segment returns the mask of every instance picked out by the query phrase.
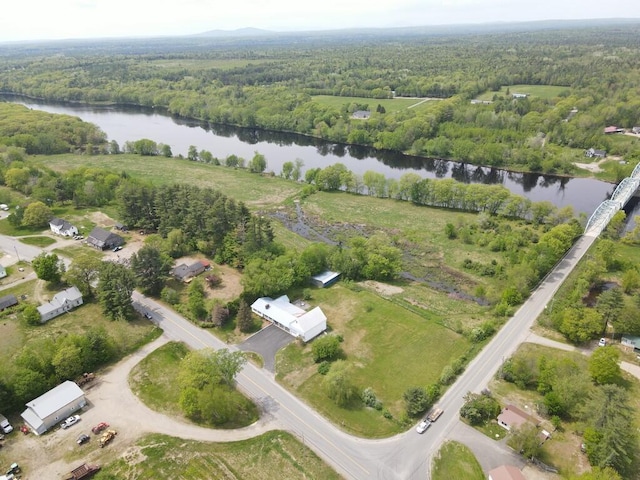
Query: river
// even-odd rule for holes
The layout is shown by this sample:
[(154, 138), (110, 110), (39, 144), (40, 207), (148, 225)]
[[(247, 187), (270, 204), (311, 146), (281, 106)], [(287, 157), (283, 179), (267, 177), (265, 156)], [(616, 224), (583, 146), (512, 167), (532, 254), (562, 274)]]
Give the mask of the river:
[[(400, 178), (404, 173), (414, 172), (425, 178), (452, 178), (467, 183), (502, 184), (512, 192), (536, 201), (550, 201), (558, 207), (573, 206), (575, 212), (590, 215), (604, 199), (609, 198), (615, 186), (595, 179), (575, 178), (526, 173), (516, 173), (493, 168), (479, 167), (464, 163), (416, 157), (364, 147), (336, 144), (300, 135), (212, 124), (176, 118), (159, 111), (137, 107), (117, 106), (96, 106), (51, 102), (10, 95), (0, 95), (0, 99), (22, 104), (30, 108), (55, 113), (72, 115), (99, 126), (111, 140), (116, 140), (122, 148), (126, 141), (134, 141), (144, 138), (170, 145), (174, 155), (187, 155), (189, 146), (194, 145), (199, 150), (208, 150), (216, 157), (222, 159), (232, 154), (250, 160), (257, 151), (267, 159), (267, 170), (279, 174), (284, 162), (300, 159), (304, 162), (303, 170), (318, 167), (322, 168), (339, 162), (355, 173), (361, 175), (370, 170), (384, 174), (388, 178)], [(632, 201), (628, 212), (632, 217), (640, 207), (637, 201)]]

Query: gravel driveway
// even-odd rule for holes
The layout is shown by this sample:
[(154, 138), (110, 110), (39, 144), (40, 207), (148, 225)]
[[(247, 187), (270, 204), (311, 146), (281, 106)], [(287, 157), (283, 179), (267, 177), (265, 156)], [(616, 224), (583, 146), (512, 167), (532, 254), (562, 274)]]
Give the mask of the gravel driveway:
[[(167, 343), (168, 339), (162, 336), (98, 375), (96, 381), (85, 390), (89, 406), (79, 412), (82, 421), (66, 430), (56, 429), (42, 436), (16, 434), (16, 440), (3, 449), (6, 458), (23, 465), (23, 480), (58, 478), (83, 462), (105, 464), (119, 457), (135, 458), (138, 450), (133, 443), (145, 433), (156, 432), (182, 438), (203, 441), (231, 441), (247, 439), (279, 427), (271, 415), (264, 415), (254, 425), (234, 430), (217, 430), (201, 427), (155, 412), (144, 405), (130, 390), (128, 384), (128, 375), (132, 368), (153, 350)], [(95, 435), (90, 434), (91, 427), (104, 420), (118, 432), (114, 441), (106, 448), (100, 449)], [(79, 447), (74, 441), (82, 433), (88, 433), (92, 438), (88, 444)]]

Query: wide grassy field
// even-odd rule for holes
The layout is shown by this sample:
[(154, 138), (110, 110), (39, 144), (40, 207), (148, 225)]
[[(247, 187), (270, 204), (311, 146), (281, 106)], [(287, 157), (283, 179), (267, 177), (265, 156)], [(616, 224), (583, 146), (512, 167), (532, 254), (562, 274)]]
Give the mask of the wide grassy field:
[(280, 431), (273, 431), (248, 440), (226, 443), (211, 443), (190, 441), (158, 434), (147, 435), (138, 441), (137, 446), (131, 450), (132, 454), (108, 464), (93, 478), (97, 480), (130, 479), (172, 479), (191, 480), (216, 479), (261, 480), (269, 479), (304, 480), (337, 480), (341, 477), (328, 466), (314, 453), (288, 433)]
[(510, 94), (520, 93), (545, 99), (551, 99), (557, 97), (562, 93), (570, 90), (570, 87), (562, 86), (535, 85), (517, 84), (519, 85), (503, 86), (499, 92), (488, 91), (476, 97), (478, 100), (492, 100), (494, 94), (505, 95), (508, 88)]
[(448, 441), (442, 445), (435, 458), (432, 465), (431, 480), (448, 480), (452, 479), (461, 480), (482, 480), (486, 478), (478, 461), (469, 448), (462, 444), (454, 441)]
[(278, 204), (299, 191), (303, 185), (276, 177), (271, 177), (255, 174), (251, 174), (246, 171), (238, 172), (231, 168), (162, 157), (142, 157), (138, 155), (101, 155), (86, 157), (70, 154), (68, 155), (44, 156), (34, 157), (36, 162), (54, 170), (65, 171), (83, 166), (90, 165), (94, 168), (110, 169), (118, 172), (125, 171), (131, 175), (158, 184), (167, 184), (182, 183), (204, 187), (211, 187), (219, 190), (238, 201), (242, 201), (256, 208)]
[[(403, 415), (404, 407), (402, 395), (410, 386), (425, 386), (437, 382), (444, 367), (461, 356), (469, 350), (470, 345), (466, 338), (441, 325), (442, 318), (436, 315), (427, 319), (365, 289), (349, 289), (339, 283), (330, 288), (314, 290), (311, 304), (320, 305), (327, 316), (330, 329), (344, 337), (342, 348), (345, 354), (344, 358), (353, 366), (352, 381), (361, 390), (370, 386), (397, 420)], [(370, 437), (384, 437), (403, 430), (404, 426), (383, 418), (380, 412), (361, 406), (356, 407), (340, 408), (328, 399), (323, 382), (324, 377), (317, 373), (317, 365), (313, 363), (310, 345), (292, 344), (279, 353), (277, 360), (278, 379), (286, 386), (301, 395), (323, 414), (352, 433)]]
[(385, 99), (378, 99), (362, 97), (336, 96), (324, 95), (312, 96), (313, 100), (320, 104), (333, 107), (339, 109), (346, 105), (353, 103), (357, 103), (363, 105), (368, 104), (370, 112), (374, 112), (378, 105), (380, 105), (389, 113), (405, 109), (419, 102), (421, 100), (403, 98)]

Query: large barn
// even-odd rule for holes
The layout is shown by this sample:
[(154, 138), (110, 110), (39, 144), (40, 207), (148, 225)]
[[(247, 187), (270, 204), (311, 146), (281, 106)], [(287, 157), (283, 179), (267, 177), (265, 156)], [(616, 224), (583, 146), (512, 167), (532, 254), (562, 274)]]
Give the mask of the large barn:
[(66, 381), (45, 393), (39, 397), (26, 404), (27, 408), (21, 415), (27, 425), (35, 434), (40, 435), (44, 433), (48, 430), (68, 417), (72, 414), (86, 405), (86, 400), (83, 392), (77, 384), (71, 381)]
[(326, 317), (319, 306), (307, 311), (291, 303), (288, 296), (284, 295), (276, 299), (268, 297), (261, 297), (254, 302), (251, 307), (252, 311), (259, 316), (272, 322), (277, 326), (294, 336), (300, 338), (306, 343), (327, 329)]

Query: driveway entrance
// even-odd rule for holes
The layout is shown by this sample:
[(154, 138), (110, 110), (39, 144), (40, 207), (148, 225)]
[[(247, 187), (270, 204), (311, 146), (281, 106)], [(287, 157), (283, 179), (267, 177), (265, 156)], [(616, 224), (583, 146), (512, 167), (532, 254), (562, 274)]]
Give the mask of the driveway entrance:
[(294, 337), (272, 324), (264, 328), (250, 337), (238, 346), (239, 350), (255, 352), (262, 356), (264, 363), (264, 368), (275, 374), (275, 355), (279, 350), (293, 341)]

